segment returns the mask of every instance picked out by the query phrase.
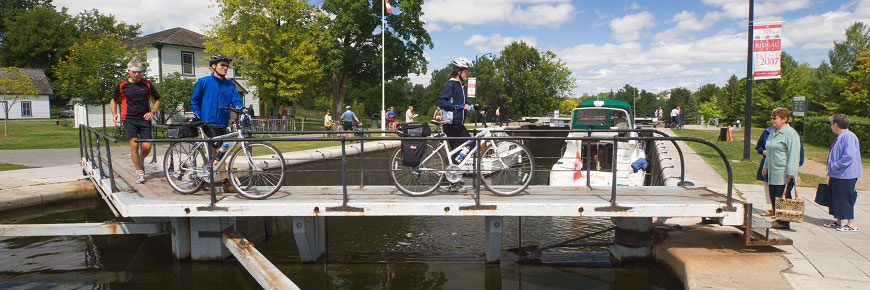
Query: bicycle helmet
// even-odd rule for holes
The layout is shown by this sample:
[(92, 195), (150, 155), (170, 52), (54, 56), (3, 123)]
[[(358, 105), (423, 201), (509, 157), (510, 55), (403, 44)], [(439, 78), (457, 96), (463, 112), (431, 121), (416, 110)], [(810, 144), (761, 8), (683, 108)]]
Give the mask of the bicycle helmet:
[(472, 69), (473, 65), (471, 61), (465, 58), (460, 57), (453, 60), (451, 63), (454, 67)]
[(231, 63), (232, 61), (233, 60), (224, 55), (220, 54), (213, 54), (209, 59), (209, 66), (213, 65), (221, 61), (226, 61), (227, 63)]

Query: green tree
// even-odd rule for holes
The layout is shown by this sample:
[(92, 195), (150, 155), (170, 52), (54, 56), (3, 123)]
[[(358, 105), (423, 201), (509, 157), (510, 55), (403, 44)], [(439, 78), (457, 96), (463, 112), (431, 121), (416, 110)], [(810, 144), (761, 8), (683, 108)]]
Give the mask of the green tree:
[(488, 104), (501, 94), (502, 82), (497, 76), (497, 71), (495, 67), (495, 63), (493, 59), (484, 57), (475, 63), (474, 70), (471, 75), (477, 79), (476, 88), (476, 97), (478, 98), (477, 102), (483, 104)]
[(45, 8), (54, 9), (54, 6), (51, 4), (52, 0), (4, 0), (0, 2), (0, 39), (1, 39), (6, 30), (6, 19), (14, 18), (18, 14), (24, 11), (39, 8)]
[(781, 59), (781, 77), (777, 79), (761, 80), (753, 82), (753, 102), (752, 106), (753, 116), (753, 124), (766, 123), (772, 110), (778, 107), (790, 108), (793, 96), (806, 96), (810, 95), (812, 91), (810, 85), (813, 69), (806, 63), (799, 63), (790, 55), (783, 52)]
[[(105, 106), (111, 98), (115, 86), (119, 84), (122, 79), (126, 78), (126, 66), (129, 61), (143, 58), (143, 54), (137, 50), (128, 49), (122, 45), (121, 40), (111, 35), (103, 35), (102, 37), (92, 40), (86, 40), (81, 43), (74, 43), (70, 48), (69, 54), (62, 59), (55, 68), (58, 78), (53, 84), (56, 93), (68, 96), (75, 99), (84, 104), (103, 105), (103, 114), (105, 114)], [(106, 126), (104, 117), (103, 126), (104, 132)]]
[(577, 107), (578, 103), (576, 99), (566, 99), (560, 103), (560, 113), (563, 114), (572, 112), (573, 109)]
[[(332, 0), (325, 0), (320, 8), (332, 17), (322, 19), (326, 35), (321, 38), (320, 53), (324, 68), (331, 85), (331, 93), (333, 101), (333, 110), (337, 112), (343, 109), (347, 85), (352, 78), (379, 85), (381, 57), (380, 48), (382, 44), (381, 35), (385, 28), (381, 26), (381, 11), (384, 1)], [(425, 73), (427, 62), (423, 56), (423, 51), (426, 47), (433, 48), (431, 38), (424, 28), (424, 24), (421, 20), (423, 0), (395, 0), (393, 4), (394, 14), (386, 16), (385, 52), (386, 52), (385, 79), (389, 80), (413, 73)]]
[(4, 136), (8, 136), (8, 127), (9, 111), (15, 104), (19, 100), (33, 97), (37, 95), (38, 91), (33, 82), (30, 78), (22, 73), (19, 68), (11, 67), (6, 68), (0, 68), (0, 100), (2, 100), (2, 109), (4, 113), (4, 122), (5, 126), (4, 131)]
[(171, 117), (178, 113), (183, 112), (185, 108), (189, 107), (189, 101), (193, 92), (195, 81), (189, 78), (184, 78), (178, 71), (163, 78), (158, 87), (161, 98), (160, 100), (161, 104), (157, 120), (158, 124), (166, 124)]
[(844, 77), (837, 77), (836, 80), (837, 85), (843, 88), (843, 92), (844, 102), (836, 106), (836, 112), (843, 113), (850, 115), (865, 116), (870, 116), (867, 109), (870, 108), (870, 50), (866, 50), (857, 58), (855, 68)]
[(853, 70), (856, 65), (857, 57), (864, 51), (870, 47), (870, 27), (861, 22), (856, 22), (849, 27), (845, 31), (846, 40), (842, 42), (834, 42), (834, 48), (828, 52), (829, 61), (834, 72), (838, 74), (843, 75)]
[(128, 24), (118, 21), (114, 15), (101, 13), (95, 9), (84, 11), (74, 17), (73, 23), (76, 28), (75, 35), (77, 39), (95, 39), (107, 34), (115, 36), (123, 41), (135, 38), (140, 32), (141, 24)]
[(39, 8), (24, 11), (4, 21), (6, 28), (0, 40), (0, 63), (4, 66), (11, 66), (43, 69), (49, 78), (53, 80), (54, 76), (51, 66), (57, 63), (60, 58), (67, 53), (67, 49), (74, 41), (70, 36), (75, 30), (72, 20), (65, 10), (57, 11), (51, 8)]
[(726, 123), (732, 123), (744, 117), (745, 95), (745, 80), (738, 80), (736, 76), (732, 75), (723, 87), (721, 97), (718, 101), (718, 106), (722, 111), (722, 115)]
[(304, 1), (268, 0), (257, 1), (239, 0), (218, 0), (220, 22), (216, 23), (206, 34), (205, 48), (208, 52), (226, 54), (244, 63), (245, 73), (250, 83), (258, 88), (258, 95), (261, 100), (272, 103), (273, 111), (280, 104), (286, 104), (300, 99), (306, 87), (315, 84), (323, 70), (317, 60), (315, 37), (319, 28), (314, 20), (317, 12)]
[(502, 86), (502, 91), (507, 98), (507, 105), (517, 114), (526, 116), (547, 114), (551, 111), (558, 108), (561, 101), (570, 97), (575, 86), (571, 72), (563, 61), (559, 60), (554, 53), (548, 51), (541, 53), (536, 49), (523, 42), (513, 42), (504, 48), (495, 62), (498, 73), (497, 78), (501, 80)]

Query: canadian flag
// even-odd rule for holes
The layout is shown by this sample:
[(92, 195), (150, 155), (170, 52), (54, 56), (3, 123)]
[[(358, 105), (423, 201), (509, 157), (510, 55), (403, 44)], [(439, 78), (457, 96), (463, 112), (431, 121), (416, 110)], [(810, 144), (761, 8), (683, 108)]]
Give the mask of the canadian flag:
[(583, 178), (582, 169), (582, 161), (581, 157), (577, 151), (576, 156), (576, 158), (574, 168), (575, 172), (574, 173), (573, 180), (577, 180), (581, 178)]
[(393, 15), (392, 14), (392, 8), (389, 2), (389, 0), (385, 0), (386, 6), (386, 13)]

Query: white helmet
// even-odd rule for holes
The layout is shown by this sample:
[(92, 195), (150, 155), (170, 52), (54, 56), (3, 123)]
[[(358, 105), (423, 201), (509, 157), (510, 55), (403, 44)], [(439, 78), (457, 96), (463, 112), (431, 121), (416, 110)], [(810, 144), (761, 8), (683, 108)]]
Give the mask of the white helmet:
[(471, 61), (465, 58), (460, 57), (453, 60), (451, 63), (454, 67), (465, 68), (472, 69), (473, 65)]

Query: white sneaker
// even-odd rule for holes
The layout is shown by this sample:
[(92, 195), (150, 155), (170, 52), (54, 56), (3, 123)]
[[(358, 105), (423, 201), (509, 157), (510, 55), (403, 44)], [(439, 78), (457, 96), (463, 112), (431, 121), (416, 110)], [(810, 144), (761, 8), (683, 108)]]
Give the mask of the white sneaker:
[(145, 182), (144, 173), (139, 173), (138, 175), (137, 173), (137, 178), (136, 183), (140, 184), (144, 184)]

